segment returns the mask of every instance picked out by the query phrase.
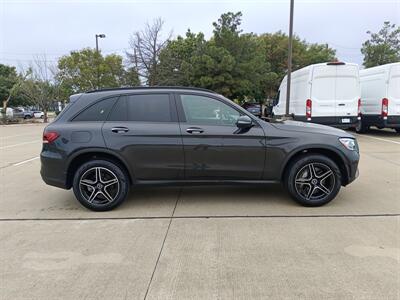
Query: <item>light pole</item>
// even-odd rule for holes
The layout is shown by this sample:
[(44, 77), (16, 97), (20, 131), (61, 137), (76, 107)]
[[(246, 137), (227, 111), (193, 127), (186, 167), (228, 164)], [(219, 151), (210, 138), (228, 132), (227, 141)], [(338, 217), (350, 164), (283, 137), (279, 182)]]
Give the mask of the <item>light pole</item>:
[(287, 81), (286, 102), (286, 109), (285, 113), (286, 117), (289, 117), (290, 93), (291, 83), (292, 59), (292, 46), (293, 26), (293, 18), (294, 4), (294, 0), (290, 0), (290, 12), (289, 29), (289, 33), (288, 54), (288, 66)]
[(96, 43), (96, 52), (97, 68), (97, 89), (99, 89), (99, 80), (100, 82), (99, 77), (100, 77), (99, 72), (99, 62), (98, 60), (99, 56), (98, 39), (99, 38), (104, 38), (107, 36), (104, 34), (97, 34), (95, 35)]
[(95, 35), (96, 41), (96, 52), (99, 52), (98, 45), (98, 38), (104, 38), (107, 36), (104, 34), (97, 34)]

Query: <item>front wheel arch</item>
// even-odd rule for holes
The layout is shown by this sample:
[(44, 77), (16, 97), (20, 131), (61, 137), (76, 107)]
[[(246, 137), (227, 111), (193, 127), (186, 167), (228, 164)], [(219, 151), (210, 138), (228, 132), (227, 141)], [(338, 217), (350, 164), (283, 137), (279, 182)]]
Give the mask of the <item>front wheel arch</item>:
[(336, 163), (339, 168), (341, 173), (342, 183), (343, 186), (347, 185), (349, 180), (349, 172), (347, 169), (344, 159), (336, 152), (332, 150), (324, 148), (306, 148), (297, 151), (292, 154), (287, 160), (282, 170), (281, 175), (281, 181), (284, 182), (291, 165), (293, 162), (298, 160), (301, 156), (316, 154), (323, 155), (331, 159)]

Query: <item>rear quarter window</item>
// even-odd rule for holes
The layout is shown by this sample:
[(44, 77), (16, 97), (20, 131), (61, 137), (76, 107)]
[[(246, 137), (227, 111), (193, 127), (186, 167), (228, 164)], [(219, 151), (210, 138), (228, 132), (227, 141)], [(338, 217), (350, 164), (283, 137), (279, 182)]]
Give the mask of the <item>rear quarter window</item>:
[(105, 121), (107, 118), (109, 114), (117, 99), (116, 97), (112, 98), (109, 98), (102, 100), (99, 101), (85, 109), (76, 116), (73, 120), (74, 121)]

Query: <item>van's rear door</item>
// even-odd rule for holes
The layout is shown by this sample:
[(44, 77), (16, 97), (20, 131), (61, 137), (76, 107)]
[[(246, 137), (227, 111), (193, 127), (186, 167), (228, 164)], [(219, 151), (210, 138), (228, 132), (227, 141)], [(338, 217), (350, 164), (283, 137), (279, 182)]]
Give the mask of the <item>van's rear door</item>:
[(335, 91), (335, 98), (336, 106), (335, 112), (338, 119), (339, 123), (346, 123), (347, 119), (346, 117), (357, 117), (358, 111), (358, 100), (360, 97), (359, 74), (358, 66), (354, 65), (342, 64), (343, 65), (330, 66), (336, 68)]
[(388, 94), (388, 99), (389, 103), (388, 108), (388, 116), (399, 116), (400, 114), (400, 63), (393, 65), (390, 69), (389, 73)]
[(336, 67), (327, 65), (318, 65), (313, 67), (312, 84), (311, 90), (312, 110), (312, 117), (335, 117), (335, 87)]

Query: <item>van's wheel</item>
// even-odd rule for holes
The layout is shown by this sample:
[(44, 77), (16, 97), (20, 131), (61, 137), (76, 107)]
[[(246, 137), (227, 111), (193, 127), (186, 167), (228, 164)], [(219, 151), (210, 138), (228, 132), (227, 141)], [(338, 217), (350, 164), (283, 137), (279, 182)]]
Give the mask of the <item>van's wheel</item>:
[(126, 198), (128, 194), (130, 185), (128, 176), (124, 170), (114, 162), (103, 160), (92, 160), (80, 166), (75, 173), (73, 181), (73, 190), (76, 197), (83, 206), (94, 211), (108, 211), (120, 205)]
[(341, 173), (336, 163), (326, 156), (315, 154), (310, 154), (301, 157), (289, 165), (285, 177), (285, 184), (288, 191), (295, 201), (304, 206), (321, 206), (331, 201), (339, 192), (341, 185)]
[(395, 128), (395, 131), (400, 134), (400, 128)]
[(356, 126), (355, 128), (356, 132), (362, 134), (362, 133), (366, 133), (369, 129), (369, 126), (365, 125), (366, 124), (361, 121), (363, 120), (359, 120), (359, 121)]

